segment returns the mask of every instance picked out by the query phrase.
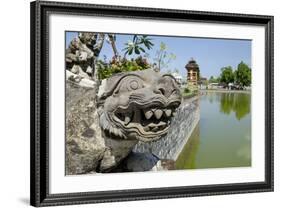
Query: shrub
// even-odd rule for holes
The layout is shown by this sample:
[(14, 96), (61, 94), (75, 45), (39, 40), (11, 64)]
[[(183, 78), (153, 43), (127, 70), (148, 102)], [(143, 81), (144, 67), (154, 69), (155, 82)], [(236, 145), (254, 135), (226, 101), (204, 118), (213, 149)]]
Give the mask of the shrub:
[(114, 58), (108, 63), (102, 62), (104, 61), (99, 60), (97, 65), (98, 67), (98, 76), (100, 80), (105, 79), (110, 77), (114, 74), (122, 72), (128, 72), (133, 71), (144, 70), (150, 68), (150, 64), (147, 63), (146, 59), (142, 58), (142, 56), (140, 56), (135, 59), (128, 60), (124, 58), (120, 60), (118, 60)]
[(184, 88), (184, 93), (189, 93), (190, 91), (190, 89), (188, 88)]

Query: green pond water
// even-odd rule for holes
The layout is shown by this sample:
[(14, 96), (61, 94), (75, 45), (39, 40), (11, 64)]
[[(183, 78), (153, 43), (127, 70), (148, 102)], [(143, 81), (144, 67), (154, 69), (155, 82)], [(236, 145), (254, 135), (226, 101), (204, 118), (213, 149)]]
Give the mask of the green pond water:
[(180, 154), (176, 162), (176, 169), (187, 169), (210, 168), (235, 167), (240, 167), (251, 166), (251, 95), (248, 93), (243, 93), (233, 92), (229, 93), (221, 92), (207, 92), (200, 96), (200, 121), (193, 131), (191, 136)]

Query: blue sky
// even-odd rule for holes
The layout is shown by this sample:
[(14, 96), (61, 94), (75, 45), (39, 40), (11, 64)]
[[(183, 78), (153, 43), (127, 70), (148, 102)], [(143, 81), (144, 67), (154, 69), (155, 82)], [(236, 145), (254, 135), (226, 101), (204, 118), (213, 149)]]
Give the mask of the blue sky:
[[(153, 48), (150, 50), (146, 50), (149, 54), (150, 63), (152, 63), (156, 52), (159, 49), (161, 41), (165, 43), (167, 47), (167, 51), (176, 55), (176, 59), (171, 61), (169, 65), (169, 68), (172, 72), (176, 67), (181, 75), (186, 76), (186, 71), (185, 66), (190, 59), (193, 58), (198, 62), (201, 76), (208, 78), (212, 75), (216, 77), (219, 76), (221, 67), (230, 66), (234, 68), (242, 61), (249, 65), (251, 68), (251, 41), (249, 40), (220, 39), (203, 38), (160, 36), (149, 36), (154, 44)], [(116, 45), (120, 54), (124, 54), (122, 50), (125, 46), (124, 44), (130, 40), (132, 40), (133, 35), (126, 35), (118, 34), (116, 37)], [(108, 60), (114, 55), (111, 46), (106, 42), (105, 42), (101, 52), (100, 56), (101, 60), (105, 54)], [(76, 32), (66, 32), (66, 47), (68, 47), (70, 41), (79, 34)]]

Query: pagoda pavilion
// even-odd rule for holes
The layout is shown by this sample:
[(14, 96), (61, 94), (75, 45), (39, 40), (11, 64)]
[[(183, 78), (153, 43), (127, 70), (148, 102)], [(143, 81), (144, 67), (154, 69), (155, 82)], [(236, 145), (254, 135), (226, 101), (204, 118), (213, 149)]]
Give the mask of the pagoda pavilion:
[(187, 71), (187, 81), (189, 85), (197, 86), (198, 85), (199, 77), (199, 67), (195, 60), (192, 57), (191, 60), (187, 63), (185, 67)]

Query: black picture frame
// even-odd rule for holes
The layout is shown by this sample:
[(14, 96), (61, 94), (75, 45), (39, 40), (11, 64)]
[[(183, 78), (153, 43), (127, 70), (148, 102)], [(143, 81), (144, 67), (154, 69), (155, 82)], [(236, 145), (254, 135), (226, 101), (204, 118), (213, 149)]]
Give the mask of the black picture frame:
[[(31, 81), (30, 85), (31, 93), (31, 153), (30, 157), (31, 167), (30, 203), (34, 206), (69, 205), (75, 204), (109, 202), (152, 199), (224, 194), (230, 194), (273, 191), (273, 102), (273, 42), (273, 23), (274, 19), (273, 16), (207, 12), (148, 8), (117, 6), (54, 2), (36, 1), (31, 3), (31, 16), (30, 20), (31, 26), (31, 54), (30, 58), (31, 68)], [(138, 18), (180, 21), (187, 21), (247, 25), (255, 25), (264, 26), (266, 31), (265, 38), (265, 128), (265, 182), (255, 182), (192, 186), (187, 186), (164, 188), (153, 188), (112, 191), (54, 194), (49, 194), (49, 88), (49, 79), (48, 58), (49, 54), (48, 41), (48, 18), (51, 13), (70, 14), (75, 15), (106, 16), (128, 18)]]

